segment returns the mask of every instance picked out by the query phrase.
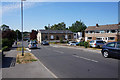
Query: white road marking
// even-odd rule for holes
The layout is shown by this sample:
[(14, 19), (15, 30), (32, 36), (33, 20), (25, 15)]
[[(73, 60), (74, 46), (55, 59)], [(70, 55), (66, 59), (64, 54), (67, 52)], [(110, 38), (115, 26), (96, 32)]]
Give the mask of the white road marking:
[(78, 56), (76, 55), (72, 55), (75, 57), (83, 59), (90, 61), (95, 62), (97, 63), (98, 61), (87, 58)]

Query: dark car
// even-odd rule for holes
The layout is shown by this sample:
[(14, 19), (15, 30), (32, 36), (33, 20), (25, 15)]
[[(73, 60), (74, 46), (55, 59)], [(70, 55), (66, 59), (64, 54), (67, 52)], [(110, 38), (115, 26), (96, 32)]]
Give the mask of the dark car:
[(103, 56), (106, 58), (109, 57), (116, 57), (120, 58), (120, 42), (112, 42), (108, 43), (103, 46), (101, 51)]
[(50, 44), (46, 41), (44, 41), (40, 44), (43, 45), (48, 45)]

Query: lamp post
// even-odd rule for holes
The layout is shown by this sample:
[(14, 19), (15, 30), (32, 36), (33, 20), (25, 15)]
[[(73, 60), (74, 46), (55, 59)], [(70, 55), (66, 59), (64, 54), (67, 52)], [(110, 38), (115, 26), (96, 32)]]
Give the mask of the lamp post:
[(23, 43), (23, 1), (24, 1), (26, 0), (21, 0), (21, 23), (22, 35), (22, 56), (24, 56), (24, 52)]

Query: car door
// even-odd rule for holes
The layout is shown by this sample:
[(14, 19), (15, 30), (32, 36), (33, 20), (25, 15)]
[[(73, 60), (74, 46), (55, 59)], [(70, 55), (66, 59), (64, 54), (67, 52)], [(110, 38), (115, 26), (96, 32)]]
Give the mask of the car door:
[(116, 52), (115, 44), (117, 43), (113, 42), (111, 43), (109, 43), (105, 46), (107, 46), (106, 50), (107, 48), (109, 52), (109, 54), (115, 54)]
[(116, 45), (116, 50), (117, 56), (119, 56), (120, 58), (120, 43), (119, 41)]

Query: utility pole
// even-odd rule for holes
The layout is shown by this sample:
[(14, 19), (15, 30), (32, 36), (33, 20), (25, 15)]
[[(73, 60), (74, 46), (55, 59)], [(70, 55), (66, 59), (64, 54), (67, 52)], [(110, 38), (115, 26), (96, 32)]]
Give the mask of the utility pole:
[(21, 0), (21, 23), (22, 35), (22, 56), (24, 56), (24, 52), (23, 39), (23, 1), (24, 1), (26, 0)]
[(48, 40), (50, 44), (50, 24), (48, 24)]

